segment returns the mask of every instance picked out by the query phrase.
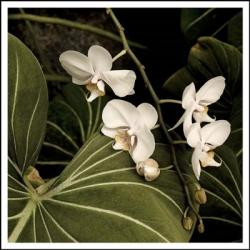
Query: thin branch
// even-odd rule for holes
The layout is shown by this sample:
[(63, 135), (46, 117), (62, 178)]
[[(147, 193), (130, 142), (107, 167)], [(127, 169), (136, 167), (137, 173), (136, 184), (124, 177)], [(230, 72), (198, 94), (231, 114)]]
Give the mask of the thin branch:
[[(88, 24), (84, 24), (60, 18), (55, 17), (41, 16), (30, 14), (10, 14), (9, 17), (10, 20), (27, 20), (35, 22), (44, 23), (56, 24), (65, 26), (81, 30), (93, 32), (94, 33), (111, 39), (120, 42), (122, 42), (120, 37), (116, 35), (109, 31), (104, 30), (104, 29), (93, 26)], [(140, 44), (136, 42), (130, 41), (128, 41), (129, 44), (134, 47), (142, 49), (146, 49), (146, 46)]]
[(177, 171), (179, 177), (184, 187), (184, 190), (186, 194), (188, 203), (191, 209), (192, 209), (196, 216), (199, 221), (199, 222), (203, 222), (201, 217), (195, 208), (191, 199), (188, 186), (178, 164), (175, 151), (174, 142), (169, 133), (164, 121), (160, 104), (160, 100), (157, 95), (145, 71), (145, 67), (142, 65), (140, 61), (130, 48), (124, 32), (124, 29), (117, 18), (112, 10), (108, 8), (107, 10), (107, 14), (109, 14), (117, 28), (123, 43), (124, 49), (134, 62), (138, 68), (140, 72), (146, 86), (149, 91), (154, 102), (159, 116), (159, 121), (161, 128), (162, 128), (167, 140), (170, 144), (173, 158), (173, 163)]
[(183, 140), (175, 140), (174, 139), (173, 144), (187, 144), (187, 141)]
[(178, 104), (182, 105), (182, 101), (178, 100), (170, 99), (163, 99), (159, 100), (160, 105), (161, 104), (170, 103)]
[(69, 161), (37, 161), (36, 164), (39, 165), (68, 165), (69, 163)]

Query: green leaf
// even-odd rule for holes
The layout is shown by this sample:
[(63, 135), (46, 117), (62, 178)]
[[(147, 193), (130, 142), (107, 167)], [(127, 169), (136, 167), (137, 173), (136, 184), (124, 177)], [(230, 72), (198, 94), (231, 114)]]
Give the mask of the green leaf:
[(235, 45), (238, 47), (242, 44), (238, 44), (243, 40), (239, 37), (243, 34), (241, 33), (242, 27), (242, 20), (239, 15), (243, 15), (240, 9), (228, 9), (212, 8), (208, 9), (202, 8), (187, 8), (181, 10), (181, 29), (183, 34), (185, 38), (189, 44), (194, 44), (200, 36), (214, 36), (227, 37), (223, 39), (229, 43)]
[(51, 164), (54, 167), (58, 167), (60, 172), (69, 162), (82, 145), (98, 130), (102, 121), (101, 118), (101, 112), (108, 99), (109, 98), (105, 96), (97, 99), (90, 103), (86, 101), (86, 94), (82, 87), (74, 84), (68, 84), (63, 87), (61, 94), (57, 96), (50, 102), (49, 109), (47, 127), (46, 135), (38, 162), (39, 168), (42, 172), (52, 172), (47, 169), (51, 169)]
[(238, 161), (238, 164), (241, 170), (242, 166), (242, 162), (243, 144), (242, 146), (243, 139), (242, 120), (243, 122), (242, 115), (242, 95), (240, 94), (236, 96), (235, 96), (233, 100), (233, 104), (231, 114), (229, 118), (229, 121), (231, 125), (231, 133), (229, 137), (226, 142), (227, 145), (233, 150)]
[(8, 75), (9, 79), (8, 86), (8, 117), (9, 123), (8, 127), (9, 139), (9, 152), (11, 159), (15, 162), (22, 173), (29, 165), (34, 165), (37, 159), (44, 137), (47, 116), (48, 102), (48, 96), (46, 82), (41, 68), (38, 61), (29, 49), (18, 39), (9, 33), (8, 38)]
[(242, 48), (243, 31), (242, 26), (242, 12), (239, 12), (239, 13), (232, 17), (229, 23), (228, 24), (227, 31), (228, 37), (227, 35), (228, 43), (233, 45), (239, 49), (241, 50)]
[[(240, 240), (242, 236), (242, 179), (235, 154), (226, 146), (220, 146), (216, 151), (215, 157), (223, 164), (219, 167), (207, 167), (202, 171), (200, 181), (202, 186), (205, 188), (208, 200), (206, 204), (200, 206), (200, 214), (203, 216), (205, 227), (208, 222), (213, 234), (217, 239), (216, 241), (224, 241), (225, 238), (228, 241)], [(226, 237), (225, 234), (231, 234), (230, 238)], [(230, 226), (231, 233), (227, 231), (229, 226)], [(211, 233), (209, 230), (207, 234)]]
[[(89, 139), (46, 193), (34, 193), (28, 192), (15, 172), (16, 168), (14, 164), (10, 164), (12, 170), (9, 185), (9, 209), (9, 241), (14, 242), (185, 242), (189, 241), (194, 228), (190, 231), (184, 230), (182, 223), (183, 211), (185, 207), (185, 199), (182, 186), (176, 173), (171, 166), (170, 150), (167, 145), (160, 143), (156, 145), (156, 150), (153, 156), (159, 162), (161, 169), (160, 177), (152, 182), (147, 182), (137, 174), (133, 163), (128, 153), (123, 151), (114, 151), (112, 147), (112, 141), (106, 137), (98, 134)], [(191, 168), (187, 168), (187, 162), (182, 152), (178, 157), (180, 164), (192, 183), (194, 179)]]

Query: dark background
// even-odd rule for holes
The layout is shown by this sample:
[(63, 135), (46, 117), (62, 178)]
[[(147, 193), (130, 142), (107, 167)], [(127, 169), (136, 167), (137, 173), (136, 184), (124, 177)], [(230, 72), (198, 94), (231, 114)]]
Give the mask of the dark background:
[[(150, 79), (159, 96), (165, 96), (162, 86), (166, 79), (182, 67), (186, 65), (189, 51), (192, 44), (186, 40), (181, 30), (181, 9), (163, 9), (127, 9), (114, 9), (115, 13), (124, 27), (128, 39), (141, 43), (148, 48), (142, 49), (132, 48), (143, 64)], [(122, 50), (122, 44), (92, 33), (52, 24), (41, 24), (32, 22), (33, 34), (27, 28), (26, 23), (22, 20), (9, 20), (9, 32), (15, 35), (23, 41), (33, 52), (38, 58), (43, 68), (44, 74), (57, 74), (66, 76), (66, 72), (61, 67), (58, 60), (60, 54), (66, 50), (70, 49), (79, 51), (86, 54), (89, 47), (94, 44), (101, 45), (110, 51), (113, 57)], [(106, 13), (104, 9), (75, 9), (23, 9), (27, 13), (39, 15), (60, 17), (66, 19), (83, 23), (88, 23), (104, 29), (117, 33), (116, 29), (111, 19)], [(235, 237), (233, 227), (231, 232), (229, 225), (224, 235), (220, 232), (224, 228), (216, 225), (206, 220), (206, 229), (210, 234), (200, 234), (195, 231), (191, 241), (198, 242), (217, 242), (230, 241), (230, 238), (241, 238)], [(152, 101), (146, 90), (141, 93), (141, 87), (144, 83), (137, 72), (136, 95), (126, 98), (136, 104), (147, 101)], [(114, 68), (132, 69), (136, 71), (136, 67), (128, 57), (124, 56), (115, 63)], [(48, 82), (49, 96), (50, 100), (60, 92), (64, 83), (56, 82)], [(225, 18), (235, 13), (239, 12), (239, 9), (224, 9), (220, 11), (219, 18)], [(221, 30), (217, 36), (223, 41), (226, 35), (225, 31)], [(10, 9), (9, 14), (16, 13), (20, 13), (19, 9)], [(220, 238), (216, 238), (216, 232), (219, 232)], [(208, 35), (204, 30), (204, 35)], [(40, 48), (36, 48), (38, 43)]]

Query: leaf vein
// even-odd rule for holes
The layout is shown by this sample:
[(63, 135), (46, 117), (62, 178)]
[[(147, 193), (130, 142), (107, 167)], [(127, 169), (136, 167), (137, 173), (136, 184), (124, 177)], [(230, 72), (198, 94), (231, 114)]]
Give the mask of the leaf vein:
[(76, 204), (75, 203), (65, 202), (53, 199), (49, 199), (49, 201), (62, 205), (69, 206), (76, 208), (85, 209), (101, 213), (105, 213), (113, 216), (117, 216), (124, 219), (134, 223), (143, 227), (157, 235), (159, 237), (166, 242), (170, 242), (169, 240), (160, 233), (151, 227), (144, 223), (134, 218), (124, 214), (110, 210), (106, 209), (102, 209), (97, 207), (88, 206)]

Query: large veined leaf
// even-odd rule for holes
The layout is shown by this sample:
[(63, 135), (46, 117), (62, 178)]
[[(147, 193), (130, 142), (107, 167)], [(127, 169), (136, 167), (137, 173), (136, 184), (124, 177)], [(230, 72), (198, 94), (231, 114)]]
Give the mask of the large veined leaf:
[(44, 136), (47, 116), (48, 98), (46, 82), (41, 68), (38, 61), (29, 49), (17, 38), (10, 34), (8, 36), (8, 102), (8, 114), (9, 152), (11, 159), (15, 162), (22, 173), (28, 166), (33, 165), (37, 159)]
[(236, 96), (235, 96), (233, 100), (233, 103), (231, 113), (229, 119), (229, 123), (230, 121), (232, 131), (226, 143), (234, 152), (238, 162), (240, 169), (242, 168), (242, 159), (243, 147), (243, 143), (242, 145), (243, 140), (242, 119), (242, 95), (240, 94)]
[[(125, 151), (113, 151), (112, 146), (112, 140), (102, 135), (98, 134), (89, 139), (76, 155), (69, 165), (64, 170), (54, 183), (46, 190), (46, 184), (39, 187), (39, 194), (28, 191), (21, 181), (14, 163), (10, 161), (9, 196), (10, 209), (9, 218), (9, 233), (11, 242), (144, 242), (188, 242), (193, 231), (186, 231), (182, 225), (183, 212), (185, 208), (185, 200), (182, 187), (176, 172), (171, 168), (170, 151), (167, 145), (161, 143), (156, 145), (156, 150), (153, 157), (157, 159), (161, 168), (161, 176), (153, 182), (147, 182), (137, 174), (130, 156)], [(186, 159), (180, 158), (180, 164), (189, 175), (190, 180), (194, 179), (191, 169), (187, 167)]]
[(207, 233), (202, 236), (197, 236), (197, 240), (203, 241), (210, 233), (210, 239), (217, 242), (230, 241), (238, 241), (242, 240), (242, 179), (235, 154), (226, 146), (222, 146), (216, 150), (216, 158), (221, 161), (222, 165), (218, 168), (208, 167), (202, 170), (200, 182), (206, 191), (208, 203), (200, 207), (200, 213), (203, 217), (204, 223), (207, 228)]
[(63, 87), (61, 94), (57, 96), (50, 102), (48, 116), (46, 135), (37, 164), (39, 165), (39, 169), (42, 174), (46, 172), (52, 173), (51, 168), (57, 173), (63, 170), (64, 166), (68, 164), (75, 154), (80, 148), (96, 131), (100, 127), (101, 121), (101, 112), (108, 99), (106, 96), (97, 99), (90, 103), (86, 101), (86, 94), (83, 86), (79, 86), (74, 84), (68, 84)]
[(212, 8), (208, 9), (204, 8), (184, 8), (181, 12), (181, 28), (184, 35), (187, 41), (191, 44), (195, 43), (199, 36), (211, 36), (216, 37), (219, 35), (224, 38), (224, 42), (225, 41), (240, 48), (242, 39), (240, 36), (242, 35), (242, 21), (241, 16), (242, 14), (241, 9), (228, 9)]

